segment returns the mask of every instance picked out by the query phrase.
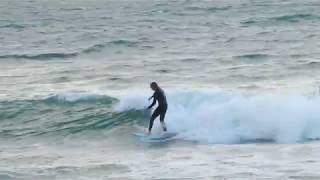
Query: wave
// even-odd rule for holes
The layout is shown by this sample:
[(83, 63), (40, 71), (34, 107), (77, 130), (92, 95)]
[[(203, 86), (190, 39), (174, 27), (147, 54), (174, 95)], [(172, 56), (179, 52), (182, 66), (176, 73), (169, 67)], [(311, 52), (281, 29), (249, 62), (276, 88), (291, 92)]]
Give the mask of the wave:
[(319, 62), (314, 61), (310, 62), (306, 64), (308, 67), (315, 68), (319, 68), (320, 66), (320, 62)]
[(0, 25), (0, 28), (8, 28), (21, 29), (26, 27), (23, 25), (11, 23), (11, 24)]
[(273, 19), (271, 20), (274, 20), (282, 22), (297, 22), (301, 20), (318, 19), (319, 19), (319, 17), (311, 14), (294, 14), (292, 15), (285, 15), (271, 18)]
[(0, 138), (10, 138), (47, 137), (66, 136), (74, 134), (83, 134), (88, 135), (91, 133), (99, 132), (99, 130), (104, 131), (125, 125), (125, 124), (137, 122), (146, 116), (144, 111), (134, 110), (129, 110), (125, 112), (114, 112), (113, 107), (118, 101), (117, 99), (109, 96), (92, 93), (80, 92), (69, 92), (60, 94), (52, 95), (42, 99), (32, 100), (0, 101)]
[(230, 10), (228, 9), (232, 8), (232, 6), (227, 6), (223, 7), (205, 7), (207, 8), (203, 7), (187, 7), (187, 9), (192, 10), (200, 10), (210, 12), (223, 11)]
[(259, 21), (255, 20), (253, 20), (249, 19), (251, 20), (246, 20), (240, 23), (243, 24), (248, 25), (255, 24)]
[(60, 10), (65, 11), (82, 11), (87, 9), (84, 7), (75, 7), (73, 8), (60, 8)]
[(93, 102), (94, 103), (99, 102), (103, 102), (106, 104), (110, 104), (114, 103), (117, 99), (109, 96), (104, 95), (96, 94), (85, 92), (66, 92), (68, 93), (57, 94), (51, 95), (43, 100), (46, 102), (57, 103), (75, 103), (84, 102), (89, 103)]
[(88, 47), (76, 52), (69, 52), (71, 53), (63, 52), (52, 52), (36, 54), (14, 54), (0, 55), (0, 59), (29, 59), (40, 60), (59, 59), (63, 59), (75, 57), (80, 55), (93, 53), (102, 51), (105, 48), (115, 45), (122, 45), (128, 47), (136, 47), (138, 43), (138, 42), (126, 40), (114, 40), (116, 41), (111, 41), (107, 43), (96, 44)]
[[(173, 92), (168, 94), (169, 106), (166, 121), (170, 130), (179, 133), (179, 137), (188, 140), (197, 141), (207, 143), (225, 143), (229, 144), (262, 141), (282, 143), (291, 143), (320, 138), (320, 112), (317, 110), (320, 105), (320, 97), (309, 98), (299, 95), (265, 95), (245, 96), (237, 93), (225, 92), (210, 92), (197, 91), (193, 92)], [(120, 100), (120, 104), (125, 104), (128, 106), (121, 106), (123, 111), (134, 108), (137, 109), (144, 108), (145, 99), (134, 98), (127, 98)], [(158, 121), (157, 129), (160, 130)]]
[(201, 60), (202, 59), (194, 58), (183, 58), (185, 59), (181, 59), (180, 61), (185, 62), (200, 62)]
[[(226, 144), (256, 142), (293, 143), (320, 139), (320, 113), (319, 109), (320, 103), (320, 97), (307, 97), (300, 95), (275, 95), (263, 94), (250, 96), (234, 92), (214, 91), (181, 91), (169, 90), (167, 94), (169, 107), (165, 121), (170, 131), (177, 132), (180, 139), (208, 143), (222, 143)], [(53, 136), (65, 136), (77, 133), (87, 136), (91, 133), (103, 132), (125, 126), (142, 126), (147, 123), (150, 115), (146, 107), (150, 103), (146, 92), (132, 92), (126, 95), (115, 98), (110, 96), (83, 92), (70, 92), (50, 96), (41, 100), (16, 101), (8, 102), (0, 102), (0, 138), (6, 137)], [(157, 119), (153, 132), (161, 131), (160, 124)]]
[(134, 41), (124, 40), (114, 40), (116, 41), (111, 41), (107, 43), (105, 43), (97, 44), (82, 50), (81, 53), (88, 54), (88, 53), (99, 52), (103, 50), (103, 49), (112, 45), (123, 45), (129, 47), (133, 47), (137, 46), (138, 42)]
[(295, 69), (303, 69), (310, 70), (315, 69), (315, 70), (320, 68), (320, 62), (312, 61), (311, 62), (307, 62), (298, 64), (295, 65), (290, 67), (290, 68)]
[(106, 44), (97, 44), (95, 45), (94, 45), (83, 50), (81, 52), (86, 54), (94, 52), (99, 52), (106, 47)]
[(117, 40), (109, 42), (110, 44), (121, 45), (125, 45), (130, 47), (135, 46), (139, 43), (135, 41), (125, 40)]
[(272, 55), (266, 54), (252, 53), (254, 54), (247, 54), (243, 55), (235, 56), (235, 58), (244, 59), (262, 59), (270, 57)]
[(48, 59), (63, 58), (67, 58), (74, 57), (78, 55), (78, 53), (59, 53), (53, 52), (55, 53), (51, 53), (35, 54), (36, 55), (28, 54), (20, 54), (4, 55), (0, 55), (0, 59), (6, 59), (10, 58), (17, 59), (32, 59), (39, 60)]
[(291, 15), (284, 15), (268, 18), (251, 18), (241, 22), (241, 24), (246, 25), (244, 26), (255, 25), (274, 25), (274, 23), (294, 23), (303, 21), (308, 20), (319, 20), (320, 18), (320, 16), (315, 15), (311, 14), (293, 14)]

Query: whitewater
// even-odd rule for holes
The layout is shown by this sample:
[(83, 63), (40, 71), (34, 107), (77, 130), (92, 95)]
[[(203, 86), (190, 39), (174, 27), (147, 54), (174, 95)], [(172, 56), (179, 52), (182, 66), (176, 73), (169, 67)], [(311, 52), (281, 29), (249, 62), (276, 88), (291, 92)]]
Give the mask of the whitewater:
[[(134, 0), (130, 1), (96, 0), (52, 0), (48, 1), (36, 0), (25, 1), (3, 0), (0, 4), (0, 180), (114, 180), (233, 179), (239, 180), (258, 179), (286, 179), (290, 180), (319, 179), (320, 152), (320, 74), (319, 67), (320, 27), (320, 3), (316, 0), (299, 1), (267, 0), (256, 1), (240, 0), (220, 1), (195, 1), (191, 0), (167, 1)], [(134, 137), (132, 133), (146, 131), (151, 112), (145, 108), (151, 103), (148, 99), (152, 94), (148, 84), (155, 80), (165, 91), (169, 103), (165, 121), (170, 131), (179, 134), (173, 139), (162, 143), (144, 142)], [(153, 134), (162, 133), (158, 118), (154, 123)]]

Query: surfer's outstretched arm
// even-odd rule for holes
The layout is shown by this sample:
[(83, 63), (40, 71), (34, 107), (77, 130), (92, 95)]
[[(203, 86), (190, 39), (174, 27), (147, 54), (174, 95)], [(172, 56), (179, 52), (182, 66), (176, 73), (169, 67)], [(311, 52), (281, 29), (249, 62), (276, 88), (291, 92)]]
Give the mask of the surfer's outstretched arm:
[(152, 96), (153, 97), (153, 101), (151, 105), (147, 107), (149, 108), (147, 109), (150, 109), (155, 105), (156, 101), (156, 99)]

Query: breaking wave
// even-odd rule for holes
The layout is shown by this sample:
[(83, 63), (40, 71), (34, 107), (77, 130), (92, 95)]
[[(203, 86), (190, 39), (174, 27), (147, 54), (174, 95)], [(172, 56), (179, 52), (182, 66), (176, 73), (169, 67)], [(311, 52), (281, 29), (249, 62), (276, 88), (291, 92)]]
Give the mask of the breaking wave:
[[(320, 138), (320, 111), (318, 110), (320, 105), (320, 97), (313, 97), (311, 98), (300, 95), (264, 95), (246, 96), (241, 94), (228, 92), (202, 92), (197, 91), (193, 92), (172, 92), (168, 94), (169, 108), (166, 118), (167, 123), (170, 130), (178, 132), (180, 138), (208, 143), (239, 143), (255, 141), (270, 141), (280, 143), (291, 143)], [(126, 98), (120, 101), (120, 104), (125, 104), (128, 106), (122, 106), (122, 110), (127, 110), (132, 108), (139, 109), (143, 109), (146, 99), (131, 95), (130, 98)]]
[[(177, 132), (180, 139), (208, 143), (219, 143), (230, 144), (237, 143), (258, 142), (293, 143), (320, 139), (320, 96), (307, 97), (300, 95), (277, 95), (265, 94), (249, 96), (233, 92), (215, 92), (202, 90), (200, 91), (171, 91), (167, 92), (169, 106), (165, 122), (166, 121), (169, 131)], [(145, 126), (148, 122), (150, 111), (145, 110), (149, 103), (147, 93), (135, 92), (116, 98), (104, 95), (80, 92), (72, 92), (54, 95), (41, 100), (9, 101), (1, 101), (0, 126), (0, 137), (42, 136), (48, 134), (58, 136), (64, 136), (77, 133), (84, 134), (102, 132), (124, 126)], [(158, 119), (154, 127), (154, 133), (161, 130)]]

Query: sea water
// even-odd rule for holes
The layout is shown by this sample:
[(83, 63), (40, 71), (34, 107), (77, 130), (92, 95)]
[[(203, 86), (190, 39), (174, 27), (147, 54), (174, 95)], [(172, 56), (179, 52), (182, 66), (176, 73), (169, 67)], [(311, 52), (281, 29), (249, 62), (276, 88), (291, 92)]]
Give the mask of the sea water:
[[(0, 5), (0, 180), (84, 180), (127, 179), (131, 180), (204, 179), (320, 179), (320, 149), (320, 99), (319, 95), (320, 75), (320, 3), (316, 0), (228, 0), (196, 1), (191, 0), (171, 1), (132, 0), (128, 1), (92, 0), (1, 0)], [(152, 94), (148, 84), (156, 80), (166, 93), (168, 101), (168, 111), (165, 119), (169, 131), (178, 133), (175, 139), (161, 143), (144, 143), (130, 135), (136, 132), (143, 132), (148, 125), (150, 113), (146, 108), (150, 103), (148, 99)], [(160, 124), (157, 119), (152, 133), (162, 133)]]

